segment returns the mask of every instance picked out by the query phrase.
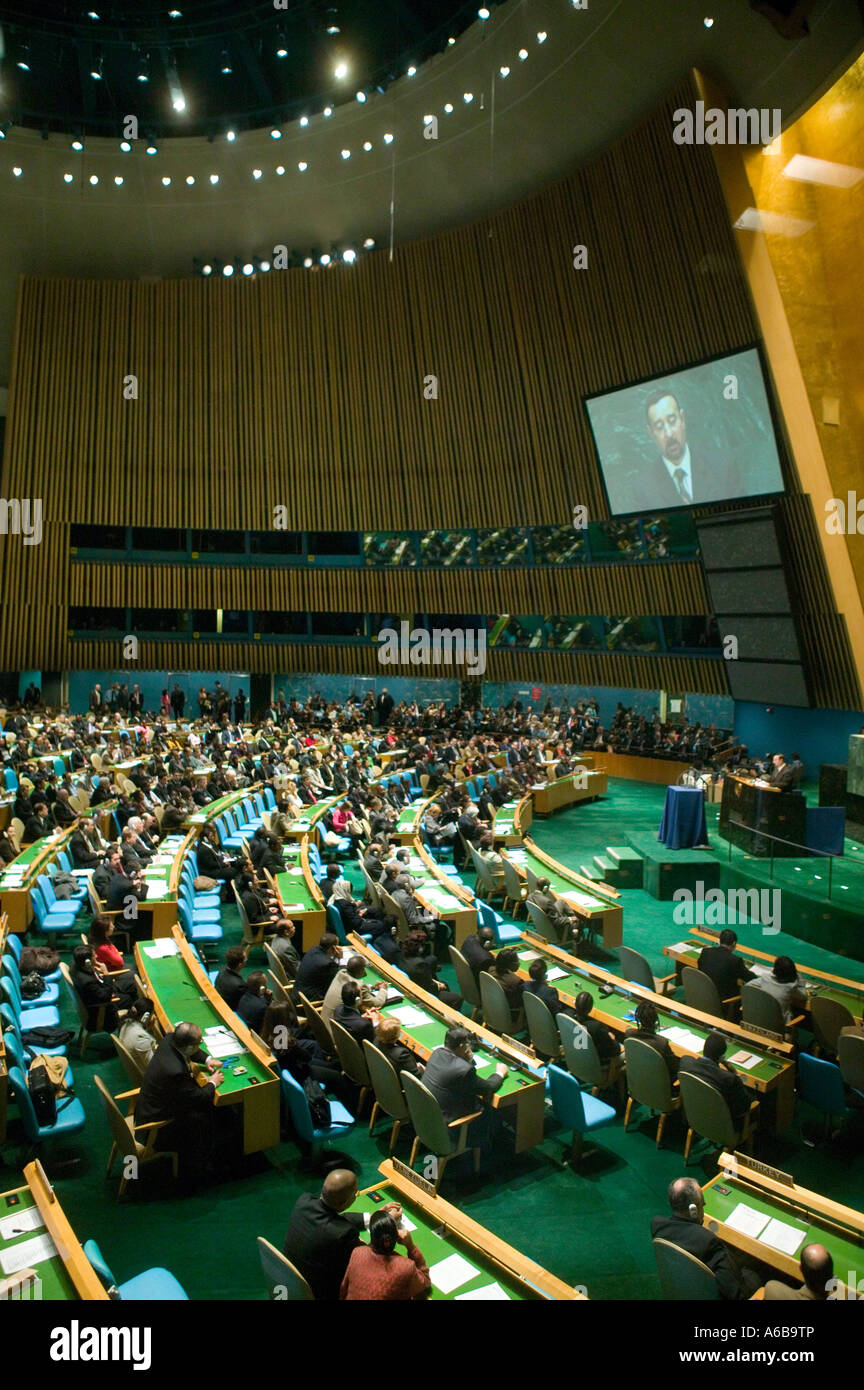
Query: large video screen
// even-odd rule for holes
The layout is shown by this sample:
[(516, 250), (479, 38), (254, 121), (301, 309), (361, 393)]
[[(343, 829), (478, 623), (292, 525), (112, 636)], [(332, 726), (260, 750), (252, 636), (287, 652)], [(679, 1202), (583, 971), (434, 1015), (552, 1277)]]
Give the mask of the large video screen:
[(771, 411), (758, 349), (752, 348), (699, 365), (682, 368), (651, 380), (585, 399), (611, 513), (616, 515), (690, 506), (781, 492), (784, 488)]

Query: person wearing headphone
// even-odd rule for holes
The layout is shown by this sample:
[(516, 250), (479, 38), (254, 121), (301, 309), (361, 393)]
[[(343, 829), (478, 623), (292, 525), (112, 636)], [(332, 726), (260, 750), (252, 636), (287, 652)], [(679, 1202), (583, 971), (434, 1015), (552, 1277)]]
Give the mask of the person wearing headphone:
[(142, 1069), (146, 1068), (156, 1048), (158, 1036), (154, 1007), (152, 1001), (145, 997), (139, 997), (131, 1004), (125, 1017), (121, 1022), (118, 1036), (121, 1043), (131, 1055)]
[(719, 1295), (723, 1301), (747, 1300), (765, 1281), (753, 1270), (739, 1268), (731, 1252), (703, 1222), (704, 1198), (701, 1188), (694, 1178), (682, 1177), (673, 1181), (668, 1188), (670, 1215), (653, 1217), (651, 1224), (651, 1239), (661, 1239), (685, 1251), (710, 1268), (716, 1277)]

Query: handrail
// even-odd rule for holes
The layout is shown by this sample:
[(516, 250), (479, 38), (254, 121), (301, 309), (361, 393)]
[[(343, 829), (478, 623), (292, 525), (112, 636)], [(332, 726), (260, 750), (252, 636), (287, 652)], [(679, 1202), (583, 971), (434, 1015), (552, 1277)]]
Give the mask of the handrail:
[[(771, 842), (771, 848), (769, 866), (769, 878), (773, 881), (774, 865), (774, 843), (778, 842), (804, 851), (806, 857), (813, 857), (820, 856), (828, 859), (828, 874), (827, 899), (831, 900), (833, 881), (833, 860), (835, 856), (829, 852), (792, 841), (758, 828), (749, 826), (744, 822), (730, 816), (727, 822), (727, 826), (732, 826), (766, 838)], [(727, 842), (729, 847), (727, 862), (731, 864), (732, 848), (732, 842), (729, 838)]]

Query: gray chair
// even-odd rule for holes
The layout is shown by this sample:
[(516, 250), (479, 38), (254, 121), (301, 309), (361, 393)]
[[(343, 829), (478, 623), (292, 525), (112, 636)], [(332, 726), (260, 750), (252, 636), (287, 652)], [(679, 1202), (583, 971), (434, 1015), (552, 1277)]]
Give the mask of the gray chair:
[(258, 1237), (256, 1242), (258, 1249), (262, 1270), (268, 1285), (270, 1299), (278, 1301), (314, 1301), (314, 1296), (307, 1282), (295, 1267), (286, 1257), (264, 1238)]
[(333, 1019), (330, 1023), (330, 1027), (342, 1070), (351, 1081), (360, 1088), (357, 1115), (361, 1113), (365, 1099), (372, 1085), (363, 1049), (358, 1041), (344, 1028)]
[(495, 873), (470, 842), (466, 842), (467, 846), (476, 874), (476, 887), (481, 890), (479, 895), (487, 902), (491, 902), (493, 898), (499, 897), (506, 902), (506, 887), (503, 873)]
[(860, 1095), (864, 1097), (864, 1034), (860, 1032), (839, 1037), (837, 1043), (837, 1058), (843, 1082)]
[(720, 1148), (733, 1152), (737, 1149), (745, 1149), (752, 1136), (752, 1122), (756, 1101), (745, 1117), (741, 1130), (736, 1129), (728, 1104), (719, 1091), (708, 1082), (686, 1071), (680, 1071), (679, 1076), (679, 1085), (682, 1104), (688, 1128), (684, 1152), (684, 1161), (687, 1166), (694, 1133), (707, 1139)]
[(663, 1239), (657, 1238), (652, 1241), (663, 1298), (667, 1301), (719, 1301), (720, 1293), (716, 1277), (710, 1268), (687, 1251)]
[(595, 1094), (607, 1086), (609, 1068), (601, 1062), (594, 1042), (584, 1026), (568, 1015), (561, 1013), (557, 1021), (565, 1060), (568, 1070), (584, 1085), (589, 1087)]
[(643, 955), (629, 947), (622, 945), (617, 948), (621, 968), (621, 977), (628, 981), (632, 981), (658, 994), (666, 994), (675, 989), (676, 972), (664, 977), (654, 977), (649, 963)]
[(532, 1045), (536, 1054), (544, 1060), (558, 1061), (561, 1056), (561, 1040), (555, 1018), (545, 1003), (535, 994), (526, 988), (522, 997), (526, 1021)]
[(459, 986), (459, 990), (465, 1003), (470, 1004), (472, 1011), (471, 1016), (472, 1020), (476, 1020), (481, 1010), (481, 997), (477, 981), (471, 968), (464, 956), (454, 945), (448, 947), (450, 958)]
[(386, 1056), (373, 1044), (364, 1039), (363, 1048), (368, 1072), (375, 1097), (370, 1119), (369, 1130), (371, 1135), (379, 1109), (393, 1120), (388, 1152), (392, 1153), (397, 1142), (401, 1127), (410, 1117), (399, 1074)]
[(506, 993), (500, 983), (490, 972), (481, 971), (479, 977), (480, 991), (484, 1022), (487, 1027), (500, 1034), (512, 1035), (523, 1030), (524, 1022), (522, 1015), (513, 1023), (510, 1006)]
[(290, 988), (292, 982), (287, 972), (282, 958), (278, 955), (268, 943), (264, 943), (264, 949), (270, 968), (271, 974), (276, 977), (285, 988)]
[(664, 1059), (652, 1045), (640, 1038), (625, 1038), (623, 1043), (627, 1073), (628, 1100), (623, 1124), (626, 1132), (634, 1103), (645, 1106), (653, 1112), (659, 1112), (659, 1117), (655, 1143), (660, 1149), (667, 1116), (680, 1107), (680, 1097), (676, 1094)]
[[(421, 1143), (436, 1160), (434, 1192), (436, 1196), (445, 1169), (451, 1159), (466, 1152), (469, 1124), (483, 1113), (479, 1110), (448, 1124), (445, 1119), (439, 1102), (424, 1084), (408, 1073), (403, 1073), (403, 1081), (408, 1109), (415, 1132), (409, 1163), (412, 1168)], [(478, 1146), (472, 1149), (475, 1174), (479, 1169), (481, 1152)]]
[(704, 972), (694, 967), (685, 966), (682, 971), (682, 984), (687, 1005), (713, 1017), (724, 1018), (724, 1008), (714, 981)]
[(301, 1004), (306, 1024), (314, 1039), (327, 1056), (334, 1056), (336, 1051), (334, 1041), (327, 1024), (316, 1007), (302, 992), (297, 992)]
[(110, 1034), (111, 1040), (129, 1082), (134, 1089), (140, 1087), (146, 1071), (146, 1066), (140, 1062), (137, 1056), (129, 1052), (116, 1035)]
[(527, 886), (522, 880), (511, 860), (504, 856), (504, 880), (505, 888), (504, 909), (512, 908), (512, 915), (517, 918), (520, 907), (525, 905), (525, 899), (527, 892)]
[(827, 1054), (832, 1057), (836, 1055), (839, 1037), (843, 1028), (852, 1027), (855, 1021), (850, 1011), (843, 1005), (837, 1001), (817, 995), (811, 999), (809, 1008), (813, 1031), (820, 1055)]
[(559, 935), (551, 920), (545, 912), (530, 901), (526, 901), (525, 906), (536, 932), (546, 940), (553, 944), (557, 944), (559, 940)]
[(783, 1010), (779, 1002), (774, 996), (763, 990), (754, 981), (743, 985), (741, 993), (742, 1012), (741, 1025), (752, 1024), (771, 1033), (779, 1039), (785, 1039), (790, 1026), (786, 1023)]

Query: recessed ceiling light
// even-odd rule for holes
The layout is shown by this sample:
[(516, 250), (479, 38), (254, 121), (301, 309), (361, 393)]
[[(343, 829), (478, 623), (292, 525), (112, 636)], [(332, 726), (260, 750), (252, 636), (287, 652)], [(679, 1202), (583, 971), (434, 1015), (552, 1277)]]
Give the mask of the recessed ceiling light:
[(270, 137), (275, 140), (278, 140), (282, 138), (282, 133), (280, 129), (275, 127), (270, 130)]
[(236, 133), (233, 129), (229, 129), (226, 133), (226, 140), (229, 142), (234, 142), (236, 139)]
[(341, 156), (343, 160), (348, 160), (351, 156), (351, 151), (348, 149), (343, 149), (341, 152)]
[(537, 37), (537, 41), (540, 45), (546, 41), (547, 35), (546, 31), (538, 31), (536, 37)]
[(171, 185), (171, 178), (168, 176), (163, 176), (161, 180), (163, 186), (167, 187)]
[(500, 77), (505, 78), (509, 75), (510, 71), (509, 66), (503, 65), (499, 68)]
[(244, 275), (248, 276), (253, 274), (254, 270), (254, 265), (250, 262), (246, 262), (248, 263), (244, 263), (242, 270)]
[(463, 93), (463, 100), (466, 104), (470, 104), (473, 100), (473, 94), (469, 92)]
[(384, 135), (383, 139), (385, 144), (389, 144), (393, 142), (394, 137), (393, 134), (388, 132)]
[(124, 182), (123, 176), (116, 175), (118, 176), (114, 176), (114, 182), (117, 187), (122, 186)]
[(454, 108), (453, 104), (449, 102), (445, 104), (444, 109), (445, 113), (451, 114)]
[(328, 26), (326, 31), (328, 35), (334, 36), (340, 34), (340, 27), (335, 23)]
[(83, 150), (83, 142), (77, 139), (72, 141), (72, 150), (79, 151)]
[(528, 56), (528, 52), (525, 48), (521, 48), (518, 53), (518, 58), (522, 61), (526, 60)]
[(340, 61), (334, 66), (334, 75), (337, 80), (342, 80), (348, 76), (348, 66), (346, 62)]
[(300, 172), (305, 172), (308, 167), (307, 163), (304, 161), (299, 161), (297, 167)]
[(373, 147), (371, 142), (367, 140), (364, 142), (363, 147), (364, 151), (369, 152), (371, 151)]
[(214, 173), (215, 174), (210, 174), (209, 179), (211, 185), (215, 185), (219, 183), (220, 177), (219, 175)]
[(14, 166), (12, 170), (13, 176), (17, 178), (21, 176), (23, 172), (21, 166)]
[(478, 17), (482, 20), (487, 20), (490, 16), (490, 12), (487, 7), (483, 6), (478, 11)]
[(17, 67), (26, 72), (30, 72), (29, 53), (29, 46), (24, 43), (21, 47), (16, 63)]
[(100, 18), (99, 14), (94, 10), (90, 10), (87, 12), (89, 18), (94, 21), (98, 21)]
[(260, 180), (262, 176), (262, 169), (253, 169), (252, 175), (255, 180)]
[(329, 254), (325, 252), (320, 257), (320, 264), (325, 266), (330, 264), (331, 258)]
[(99, 55), (90, 71), (91, 79), (95, 81), (101, 81), (103, 76), (103, 58)]
[(64, 173), (63, 178), (65, 183), (70, 183), (74, 180), (74, 175), (70, 173)]
[(407, 73), (406, 75), (410, 77), (416, 74), (416, 66), (412, 65), (407, 69)]
[(120, 148), (122, 152), (126, 153), (131, 152), (131, 144), (125, 140), (120, 143)]
[(312, 256), (308, 256), (304, 258), (303, 264), (305, 268), (312, 268), (314, 262)]
[(93, 186), (98, 185), (99, 179), (97, 175), (93, 174), (89, 177), (89, 183)]
[(364, 241), (363, 245), (365, 249), (370, 249), (374, 247), (375, 243), (374, 239), (368, 236)]
[(177, 94), (172, 100), (172, 106), (175, 112), (181, 113), (186, 110), (186, 101), (182, 94)]
[(456, 41), (454, 37), (448, 37), (448, 46), (450, 46), (454, 45)]
[(146, 148), (145, 153), (149, 156), (155, 156), (158, 152), (157, 147), (151, 143)]
[(264, 260), (260, 262), (260, 271), (267, 273), (270, 269), (270, 261)]
[(347, 248), (342, 254), (343, 261), (350, 264), (356, 262), (356, 251), (352, 248)]
[(228, 277), (233, 276), (234, 272), (234, 265), (229, 263), (223, 266), (223, 276)]
[(231, 75), (233, 70), (231, 60), (227, 50), (223, 50), (220, 59), (220, 70), (223, 75)]
[(281, 165), (277, 166), (275, 171), (278, 176), (283, 176), (285, 173), (285, 167)]
[(182, 17), (182, 13), (177, 9), (170, 9), (169, 12), (169, 17), (173, 19), (177, 19)]
[(308, 126), (309, 120), (308, 116), (304, 115), (300, 119), (299, 123), (302, 128)]
[(211, 276), (213, 268), (211, 264), (205, 263), (202, 267), (202, 276)]
[(706, 16), (703, 21), (704, 26), (709, 29), (713, 27), (714, 21), (713, 17)]
[(332, 107), (328, 106), (323, 109), (323, 116), (328, 119), (332, 114)]
[(277, 42), (276, 56), (280, 58), (285, 58), (288, 54), (288, 50), (285, 38), (283, 34), (280, 34)]
[(195, 177), (191, 175), (187, 175), (185, 181), (188, 186), (191, 186), (195, 184)]

